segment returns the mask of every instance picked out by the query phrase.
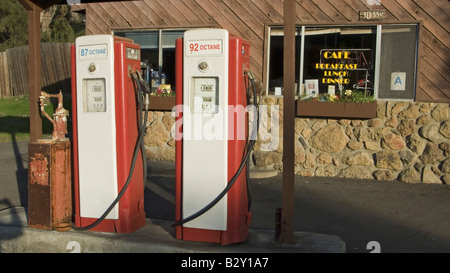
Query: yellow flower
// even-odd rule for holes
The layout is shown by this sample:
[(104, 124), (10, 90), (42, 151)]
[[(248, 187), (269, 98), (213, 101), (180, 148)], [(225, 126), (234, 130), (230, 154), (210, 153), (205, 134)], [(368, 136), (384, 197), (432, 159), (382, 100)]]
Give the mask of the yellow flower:
[(345, 95), (347, 96), (351, 96), (352, 94), (352, 90), (349, 89), (345, 91)]
[(329, 101), (335, 101), (336, 99), (336, 95), (332, 94), (329, 96)]

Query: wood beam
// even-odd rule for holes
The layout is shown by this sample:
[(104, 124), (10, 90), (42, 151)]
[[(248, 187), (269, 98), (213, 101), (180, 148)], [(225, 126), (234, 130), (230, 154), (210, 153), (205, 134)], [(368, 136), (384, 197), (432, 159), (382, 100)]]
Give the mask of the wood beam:
[(283, 84), (284, 90), (283, 109), (283, 169), (282, 204), (283, 206), (281, 216), (281, 232), (279, 242), (286, 244), (295, 244), (294, 231), (294, 205), (295, 199), (294, 184), (295, 180), (294, 173), (294, 139), (295, 133), (294, 129), (295, 123), (295, 58), (292, 57), (295, 56), (295, 0), (284, 0), (284, 75)]
[(19, 3), (28, 11), (34, 9), (34, 7), (38, 7), (42, 10), (44, 10), (52, 6), (61, 2), (65, 2), (67, 1), (57, 0), (46, 0), (42, 1), (38, 0), (18, 0)]
[(41, 46), (40, 39), (41, 41), (40, 28), (40, 14), (42, 10), (38, 5), (31, 5), (32, 8), (28, 10), (28, 28), (29, 50), (29, 65), (28, 63), (29, 71), (29, 86), (30, 108), (30, 141), (33, 142), (42, 137), (42, 120), (40, 115), (39, 102), (39, 96), (42, 88), (41, 71), (42, 68), (41, 63)]
[(28, 11), (33, 10), (33, 9), (35, 5), (32, 1), (28, 0), (18, 0), (19, 3)]
[(17, 0), (28, 12), (28, 32), (29, 54), (28, 58), (29, 78), (30, 116), (30, 141), (33, 142), (42, 137), (42, 121), (39, 104), (39, 98), (42, 87), (41, 73), (42, 69), (41, 56), (41, 46), (40, 23), (40, 15), (43, 10), (57, 3), (61, 2), (61, 0), (36, 1), (26, 0)]
[(42, 88), (41, 71), (41, 52), (40, 37), (41, 39), (40, 30), (40, 17), (41, 9), (37, 6), (32, 10), (28, 11), (29, 51), (29, 86), (30, 108), (30, 141), (33, 142), (42, 137), (42, 119), (40, 115), (39, 102), (39, 96)]

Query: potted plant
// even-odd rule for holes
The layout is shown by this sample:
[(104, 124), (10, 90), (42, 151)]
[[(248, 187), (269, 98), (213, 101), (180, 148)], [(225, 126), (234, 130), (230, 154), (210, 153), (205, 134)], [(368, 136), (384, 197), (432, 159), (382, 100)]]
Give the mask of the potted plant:
[(149, 102), (149, 110), (167, 111), (171, 111), (176, 104), (176, 99), (175, 94), (172, 90), (170, 86), (171, 85), (160, 85), (157, 89), (150, 93)]
[(376, 117), (377, 104), (372, 96), (368, 96), (366, 92), (348, 89), (343, 92), (342, 96), (328, 93), (321, 94), (316, 97), (302, 98), (297, 101), (297, 107), (296, 112), (297, 116), (308, 117), (325, 117), (348, 118), (372, 118)]

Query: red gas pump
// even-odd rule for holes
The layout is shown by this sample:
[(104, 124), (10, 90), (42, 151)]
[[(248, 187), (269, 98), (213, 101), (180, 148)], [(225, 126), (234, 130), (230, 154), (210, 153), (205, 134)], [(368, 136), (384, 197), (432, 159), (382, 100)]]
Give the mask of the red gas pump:
[(140, 69), (140, 46), (129, 39), (107, 35), (93, 35), (78, 37), (72, 48), (73, 149), (75, 206), (75, 229), (88, 229), (94, 231), (129, 233), (145, 226), (143, 160), (139, 145), (143, 135), (140, 118), (140, 110), (137, 104), (133, 78)]
[[(251, 217), (247, 187), (247, 168), (245, 164), (251, 149), (248, 145), (248, 123), (246, 81), (246, 72), (250, 65), (250, 43), (240, 38), (229, 35), (228, 31), (220, 29), (199, 29), (186, 31), (183, 39), (177, 39), (176, 56), (176, 90), (177, 98), (176, 124), (183, 124), (176, 126), (176, 235), (178, 239), (193, 241), (213, 242), (226, 245), (243, 241), (247, 238)], [(204, 133), (210, 123), (214, 123), (213, 137)], [(206, 126), (198, 126), (198, 121)]]

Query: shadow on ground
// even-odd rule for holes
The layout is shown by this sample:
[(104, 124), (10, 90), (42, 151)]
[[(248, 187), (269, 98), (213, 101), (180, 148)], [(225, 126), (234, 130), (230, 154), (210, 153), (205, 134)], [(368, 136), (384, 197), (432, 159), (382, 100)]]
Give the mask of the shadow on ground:
[[(373, 250), (369, 242), (379, 243), (381, 252), (400, 253), (418, 252), (435, 253), (439, 252), (446, 253), (450, 252), (450, 201), (450, 187), (445, 185), (411, 184), (395, 181), (383, 181), (328, 178), (309, 178), (296, 176), (295, 191), (295, 231), (330, 234), (339, 236), (347, 245), (347, 253), (358, 252), (367, 253)], [(161, 162), (149, 162), (149, 175), (145, 189), (146, 214), (148, 218), (170, 220), (174, 220), (175, 206), (175, 171), (173, 163)], [(252, 179), (250, 183), (252, 195), (252, 218), (251, 229), (274, 229), (275, 223), (275, 209), (281, 207), (282, 201), (282, 193), (281, 189), (282, 177), (279, 175), (275, 177), (262, 179)]]

